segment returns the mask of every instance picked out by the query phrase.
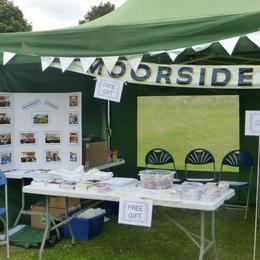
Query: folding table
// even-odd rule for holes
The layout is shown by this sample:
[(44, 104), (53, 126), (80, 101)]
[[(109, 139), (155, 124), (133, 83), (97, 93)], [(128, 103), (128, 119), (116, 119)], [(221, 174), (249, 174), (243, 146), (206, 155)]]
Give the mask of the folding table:
[[(215, 259), (217, 259), (217, 253), (215, 233), (215, 211), (227, 200), (234, 196), (234, 190), (230, 189), (219, 197), (211, 201), (196, 201), (176, 199), (170, 190), (158, 191), (150, 191), (133, 185), (124, 187), (116, 188), (110, 191), (102, 192), (87, 190), (89, 191), (65, 190), (55, 186), (36, 187), (32, 185), (23, 186), (23, 192), (31, 194), (44, 195), (46, 196), (46, 224), (43, 238), (39, 254), (39, 259), (43, 259), (43, 251), (47, 237), (50, 231), (55, 229), (59, 226), (69, 223), (69, 221), (75, 217), (75, 215), (72, 216), (55, 226), (51, 227), (49, 205), (49, 196), (63, 196), (67, 202), (68, 197), (87, 199), (91, 200), (112, 201), (119, 202), (120, 198), (132, 196), (152, 200), (154, 206), (170, 207), (175, 208), (181, 208), (189, 210), (196, 210), (200, 211), (200, 235), (193, 233), (160, 210), (163, 215), (184, 232), (199, 249), (199, 260), (202, 260), (206, 252), (212, 247), (213, 247), (215, 255)], [(207, 212), (211, 213), (211, 239), (209, 240), (205, 238), (205, 213)], [(68, 209), (66, 206), (66, 215)], [(72, 239), (72, 243), (74, 243), (74, 239)]]

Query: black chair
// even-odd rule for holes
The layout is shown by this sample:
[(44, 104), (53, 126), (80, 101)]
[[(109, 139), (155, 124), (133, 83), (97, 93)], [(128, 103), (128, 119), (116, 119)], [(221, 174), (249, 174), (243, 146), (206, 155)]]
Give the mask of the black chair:
[(240, 168), (241, 167), (248, 168), (249, 170), (249, 177), (247, 177), (245, 181), (241, 181), (240, 179), (241, 175), (240, 170), (237, 174), (237, 180), (233, 181), (227, 181), (229, 184), (230, 188), (234, 188), (238, 191), (239, 188), (247, 189), (246, 201), (246, 205), (228, 205), (231, 207), (240, 208), (245, 209), (245, 220), (247, 217), (249, 202), (251, 185), (253, 168), (253, 160), (251, 156), (248, 152), (239, 150), (233, 150), (225, 155), (222, 160), (219, 179), (222, 180), (222, 175), (224, 167), (225, 166)]
[[(214, 157), (211, 152), (205, 149), (201, 148), (196, 148), (191, 151), (186, 155), (185, 160), (185, 176), (187, 181), (204, 183), (211, 182), (216, 180), (215, 165), (215, 161)], [(203, 175), (205, 175), (205, 178), (195, 176), (193, 172), (188, 170), (188, 165), (207, 165), (212, 163), (213, 169), (209, 171), (203, 172)]]
[(170, 164), (172, 169), (170, 169), (176, 172), (175, 175), (174, 182), (180, 182), (180, 180), (177, 175), (175, 162), (173, 157), (169, 152), (164, 149), (160, 148), (156, 148), (151, 150), (146, 154), (145, 159), (146, 168), (151, 168), (151, 166), (164, 166)]

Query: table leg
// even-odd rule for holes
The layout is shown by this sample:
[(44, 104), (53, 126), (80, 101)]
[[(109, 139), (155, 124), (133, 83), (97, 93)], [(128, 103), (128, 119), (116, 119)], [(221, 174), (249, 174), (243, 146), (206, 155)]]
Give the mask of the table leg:
[(205, 214), (202, 210), (201, 212), (201, 230), (200, 234), (201, 232), (200, 237), (200, 251), (199, 260), (203, 260), (203, 258), (205, 251)]
[[(23, 210), (24, 212), (25, 202), (25, 195), (22, 191), (21, 198), (22, 196), (22, 203), (21, 208), (15, 221), (14, 225), (15, 227), (18, 223), (21, 217)], [(22, 177), (22, 190), (24, 186), (24, 180)]]
[[(69, 232), (71, 236), (72, 241), (72, 245), (76, 244), (75, 243), (75, 239), (74, 234), (71, 227), (70, 223), (68, 222), (67, 224)], [(67, 219), (68, 216), (68, 199), (69, 198), (65, 197), (65, 215)]]
[(39, 255), (39, 259), (42, 260), (43, 258), (43, 252), (47, 237), (49, 235), (50, 229), (50, 221), (49, 204), (49, 197), (50, 196), (46, 195), (46, 210), (45, 212), (46, 216), (46, 220), (45, 229), (41, 245)]
[(218, 258), (217, 248), (216, 243), (215, 228), (215, 211), (212, 211), (212, 218), (211, 229), (212, 241), (214, 249), (215, 259), (217, 260)]

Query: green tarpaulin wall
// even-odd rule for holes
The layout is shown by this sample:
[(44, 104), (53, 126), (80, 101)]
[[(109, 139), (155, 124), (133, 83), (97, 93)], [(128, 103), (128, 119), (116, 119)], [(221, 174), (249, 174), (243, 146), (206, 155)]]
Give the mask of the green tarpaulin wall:
[[(0, 34), (0, 52), (12, 52), (18, 54), (6, 66), (0, 66), (0, 91), (13, 92), (64, 92), (81, 91), (83, 95), (83, 135), (106, 136), (106, 102), (93, 98), (95, 82), (91, 77), (69, 72), (62, 73), (52, 67), (41, 73), (40, 56), (67, 57), (87, 57), (124, 56), (132, 54), (144, 54), (144, 61), (162, 63), (172, 63), (168, 56), (164, 54), (151, 57), (146, 53), (153, 51), (171, 50), (211, 42), (215, 42), (209, 49), (200, 52), (196, 52), (189, 48), (177, 58), (176, 63), (201, 64), (240, 64), (247, 63), (260, 64), (259, 60), (260, 54), (259, 48), (243, 35), (260, 30), (260, 6), (258, 0), (244, 1), (240, 0), (232, 1), (221, 0), (217, 1), (197, 0), (189, 3), (175, 0), (129, 0), (120, 8), (104, 17), (97, 20), (83, 25), (65, 29), (42, 32), (35, 32)], [(114, 169), (118, 175), (137, 177), (137, 97), (144, 95), (239, 95), (240, 109), (240, 148), (250, 151), (256, 162), (257, 150), (257, 137), (244, 137), (244, 122), (245, 110), (260, 110), (260, 90), (216, 90), (212, 89), (204, 90), (158, 87), (129, 84), (124, 89), (121, 103), (112, 103), (111, 108), (112, 140), (112, 147), (116, 147), (126, 159), (126, 164)], [(242, 36), (236, 46), (232, 55), (228, 55), (224, 49), (217, 41), (235, 36)], [(20, 190), (13, 191), (18, 186), (14, 183), (9, 191), (10, 199), (17, 207)]]

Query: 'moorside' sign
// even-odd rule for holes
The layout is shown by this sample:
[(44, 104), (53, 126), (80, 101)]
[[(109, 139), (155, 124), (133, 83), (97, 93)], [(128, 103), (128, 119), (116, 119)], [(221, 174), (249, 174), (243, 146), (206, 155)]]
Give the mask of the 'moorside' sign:
[[(127, 82), (142, 84), (167, 86), (171, 87), (214, 88), (233, 88), (237, 89), (254, 88), (260, 88), (260, 66), (251, 66), (247, 65), (235, 66), (225, 66), (187, 65), (166, 65), (147, 63), (141, 63), (136, 72), (131, 68), (127, 61), (118, 61), (111, 73), (108, 72), (101, 60), (97, 60), (90, 68), (86, 74), (93, 76), (109, 78)], [(74, 63), (74, 65), (70, 67), (70, 70), (80, 72), (81, 69), (79, 64)]]

